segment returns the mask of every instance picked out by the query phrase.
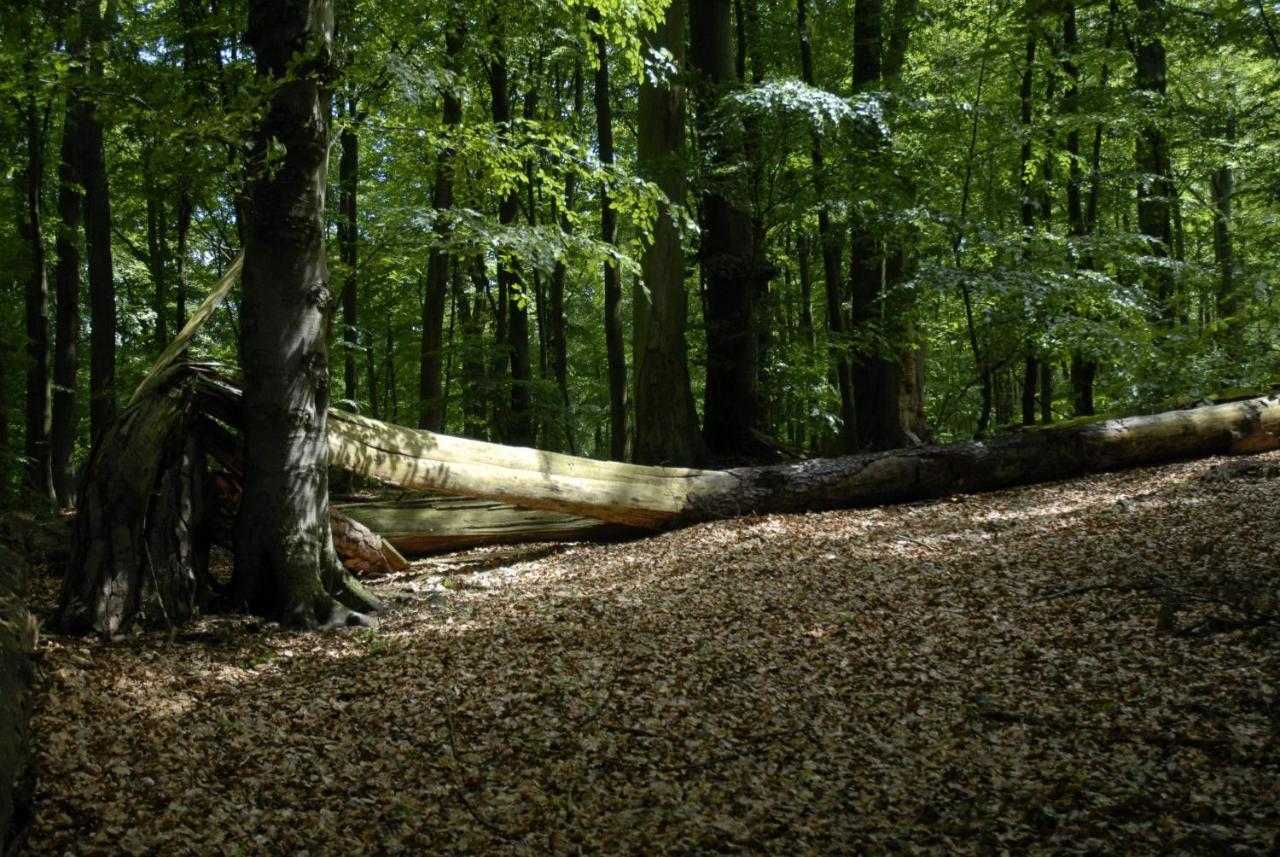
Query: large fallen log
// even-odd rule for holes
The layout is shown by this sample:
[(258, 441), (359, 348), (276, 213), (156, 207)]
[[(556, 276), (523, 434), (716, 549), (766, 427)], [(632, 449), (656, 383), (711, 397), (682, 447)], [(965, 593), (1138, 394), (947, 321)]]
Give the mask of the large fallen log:
[(1280, 398), (1270, 396), (1212, 406), (1107, 421), (1054, 430), (1026, 432), (988, 440), (722, 471), (651, 467), (598, 461), (524, 448), (513, 448), (400, 427), (339, 411), (331, 412), (328, 435), (332, 463), (365, 477), (411, 490), (456, 494), (603, 520), (628, 526), (657, 529), (735, 515), (827, 509), (911, 501), (1067, 478), (1084, 474), (1209, 455), (1259, 452), (1280, 448)]
[(395, 549), (408, 554), (422, 554), (457, 550), (476, 546), (547, 541), (597, 541), (639, 536), (643, 531), (594, 519), (554, 512), (516, 507), (495, 501), (458, 497), (431, 497), (389, 502), (355, 502), (332, 506), (330, 511), (348, 516), (379, 535)]

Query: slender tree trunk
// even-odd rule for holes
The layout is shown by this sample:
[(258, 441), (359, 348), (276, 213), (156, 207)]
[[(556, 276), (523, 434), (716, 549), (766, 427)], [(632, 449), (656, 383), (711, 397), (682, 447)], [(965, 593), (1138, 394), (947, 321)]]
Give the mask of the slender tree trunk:
[[(821, 202), (818, 215), (818, 231), (823, 268), (828, 338), (836, 370), (836, 381), (840, 399), (841, 451), (848, 453), (858, 448), (857, 426), (851, 366), (849, 361), (841, 279), (841, 251), (839, 230), (833, 225), (829, 207), (825, 200), (826, 188), (825, 162), (819, 137), (814, 131), (811, 154), (815, 195)], [(810, 33), (807, 22), (806, 0), (797, 0), (797, 16), (803, 83), (815, 87), (814, 66)]]
[[(116, 307), (111, 242), (111, 216), (104, 146), (104, 128), (95, 102), (90, 98), (84, 98), (80, 124), (82, 144), (81, 165), (85, 191), (84, 217), (88, 270), (91, 330), (90, 335), (90, 432), (94, 443), (116, 410)], [(98, 0), (82, 0), (81, 15), (90, 57), (100, 55), (105, 25)], [(102, 60), (95, 58), (89, 62), (88, 85), (91, 90), (100, 90), (103, 79)]]
[(76, 506), (75, 445), (77, 430), (76, 397), (77, 373), (77, 350), (80, 327), (80, 302), (81, 256), (79, 238), (82, 204), (79, 147), (80, 86), (73, 84), (67, 96), (60, 156), (58, 207), (60, 223), (56, 238), (56, 330), (53, 371), (51, 472), (59, 506), (66, 508)]
[[(1210, 182), (1211, 200), (1214, 211), (1213, 245), (1215, 264), (1218, 270), (1219, 279), (1216, 300), (1219, 336), (1229, 349), (1235, 350), (1240, 324), (1241, 297), (1236, 282), (1236, 259), (1232, 233), (1233, 199), (1235, 191), (1235, 172), (1228, 163), (1214, 169)], [(1234, 107), (1228, 106), (1224, 137), (1228, 143), (1235, 143), (1237, 122)]]
[(28, 242), (30, 266), (25, 293), (26, 351), (30, 360), (27, 367), (25, 436), (24, 453), (26, 460), (28, 486), (34, 498), (53, 506), (57, 501), (51, 470), (51, 444), (52, 422), (50, 378), (50, 339), (48, 282), (43, 230), (42, 194), (44, 173), (44, 130), (34, 86), (25, 98), (24, 113), (26, 128), (25, 207), (21, 217), (21, 236)]
[[(1033, 82), (1037, 35), (1033, 26), (1031, 9), (1027, 7), (1024, 11), (1028, 19), (1024, 63), (1020, 89), (1020, 132), (1022, 139), (1019, 161), (1020, 218), (1023, 235), (1023, 259), (1030, 265), (1031, 247), (1037, 206), (1030, 183), (1030, 167), (1033, 155), (1032, 129), (1034, 112), (1033, 99)], [(1027, 337), (1021, 400), (1022, 425), (1034, 425), (1036, 418), (1035, 403), (1039, 364), (1039, 350), (1034, 338), (1039, 331), (1032, 330)]]
[(358, 354), (360, 346), (358, 302), (358, 264), (359, 244), (358, 221), (359, 139), (355, 126), (357, 120), (357, 100), (352, 96), (345, 105), (347, 123), (340, 133), (340, 150), (338, 184), (339, 196), (338, 241), (343, 277), (341, 297), (344, 380), (343, 397), (355, 407), (358, 403)]
[[(619, 461), (626, 461), (629, 434), (627, 430), (627, 373), (623, 319), (623, 298), (620, 268), (615, 260), (606, 260), (603, 272), (604, 294), (604, 319), (610, 410), (610, 458)], [(599, 156), (602, 164), (607, 170), (614, 165), (614, 152), (607, 44), (597, 29), (592, 36), (597, 58), (594, 87), (594, 100)], [(618, 238), (618, 217), (610, 194), (611, 178), (605, 178), (600, 190), (601, 222), (601, 239), (611, 246), (616, 246)], [(600, 12), (594, 6), (588, 13), (591, 21), (598, 25)]]
[[(531, 365), (529, 361), (529, 334), (527, 304), (519, 273), (510, 259), (499, 257), (497, 267), (497, 285), (498, 299), (495, 311), (498, 317), (498, 338), (495, 368), (510, 366), (510, 394), (507, 403), (495, 402), (498, 417), (495, 422), (503, 442), (526, 446), (533, 444), (530, 404)], [(493, 49), (495, 58), (490, 63), (489, 74), (492, 118), (503, 136), (509, 135), (511, 118), (508, 64), (499, 41)], [(516, 222), (519, 211), (518, 190), (513, 187), (504, 196), (499, 207), (499, 221), (502, 226), (510, 226)]]
[[(448, 288), (449, 252), (433, 248), (428, 259), (426, 292), (422, 310), (423, 333), (419, 380), (419, 426), (431, 430), (443, 430), (444, 392), (442, 384), (442, 336), (445, 299)], [(433, 204), (438, 213), (450, 211), (453, 204), (453, 166), (454, 150), (452, 136), (462, 122), (462, 105), (458, 88), (461, 82), (455, 81), (443, 92), (443, 112), (444, 134), (449, 138), (437, 157)], [(445, 34), (445, 67), (453, 74), (459, 74), (465, 35), (465, 25), (457, 6), (452, 6)], [(443, 239), (450, 232), (450, 225), (443, 220), (437, 224), (437, 235)]]
[(482, 258), (473, 262), (470, 278), (474, 285), (474, 295), (469, 295), (465, 287), (465, 278), (460, 278), (454, 287), (459, 290), (458, 301), (463, 342), (461, 363), (463, 430), (464, 436), (479, 440), (485, 439), (485, 401), (484, 312), (483, 301), (487, 288)]
[[(1136, 166), (1139, 174), (1138, 197), (1138, 228), (1148, 241), (1148, 252), (1156, 258), (1169, 258), (1173, 251), (1172, 215), (1174, 195), (1168, 141), (1164, 131), (1162, 114), (1165, 108), (1166, 82), (1166, 58), (1162, 35), (1167, 12), (1164, 0), (1137, 0), (1138, 21), (1136, 27), (1136, 87), (1145, 99), (1143, 107), (1146, 112), (1139, 128), (1136, 150)], [(1152, 266), (1148, 280), (1157, 318), (1166, 324), (1174, 319), (1173, 279), (1165, 265)]]
[(236, 528), (236, 559), (233, 588), (239, 598), (254, 609), (279, 616), (289, 625), (302, 628), (359, 623), (364, 617), (347, 610), (376, 609), (379, 602), (348, 577), (334, 550), (329, 520), (326, 432), (329, 380), (325, 336), (325, 309), (332, 298), (326, 261), (324, 204), (328, 153), (329, 95), (320, 84), (333, 65), (333, 0), (251, 0), (249, 15), (249, 41), (255, 48), (258, 76), (276, 84), (254, 148), (259, 165), (272, 144), (283, 145), (284, 154), (273, 170), (257, 170), (250, 186), (243, 281), (242, 340), (244, 388), (245, 491)]
[[(566, 447), (572, 453), (576, 453), (576, 447), (568, 386), (568, 364), (564, 301), (567, 270), (564, 260), (558, 260), (553, 271), (550, 286), (549, 326), (548, 334), (551, 368), (559, 392), (562, 411), (561, 419)], [(584, 99), (584, 79), (582, 65), (580, 60), (575, 63), (571, 84), (572, 90), (572, 113), (571, 124), (575, 131), (575, 138), (580, 125)], [(576, 202), (577, 184), (577, 173), (571, 171), (566, 178), (564, 191), (565, 209), (559, 216), (560, 227), (566, 235), (572, 234), (572, 225), (569, 214)]]
[(684, 280), (685, 257), (681, 230), (672, 220), (671, 206), (684, 207), (687, 198), (685, 120), (685, 89), (681, 79), (685, 66), (685, 0), (672, 0), (656, 29), (645, 38), (649, 49), (666, 49), (674, 66), (675, 75), (664, 81), (645, 80), (640, 87), (637, 137), (638, 173), (658, 186), (668, 199), (659, 205), (652, 240), (642, 255), (643, 289), (637, 283), (633, 301), (636, 442), (633, 454), (637, 463), (683, 465), (699, 462), (705, 454), (690, 385), (685, 334), (687, 302)]

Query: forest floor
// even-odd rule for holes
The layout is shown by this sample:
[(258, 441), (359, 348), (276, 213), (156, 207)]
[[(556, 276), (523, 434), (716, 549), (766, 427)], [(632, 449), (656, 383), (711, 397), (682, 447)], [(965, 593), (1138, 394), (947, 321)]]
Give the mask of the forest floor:
[(743, 518), (708, 524), (631, 543), (487, 549), (423, 562), (379, 585), (393, 603), (377, 628), (300, 636), (244, 617), (214, 617), (174, 636), (144, 634), (115, 645), (54, 637), (41, 645), (42, 686), (35, 722), (40, 779), (28, 853), (272, 854), (433, 853), (1021, 853), (1275, 854), (1280, 837), (1280, 478), (1204, 479), (1215, 459), (923, 504), (834, 513)]

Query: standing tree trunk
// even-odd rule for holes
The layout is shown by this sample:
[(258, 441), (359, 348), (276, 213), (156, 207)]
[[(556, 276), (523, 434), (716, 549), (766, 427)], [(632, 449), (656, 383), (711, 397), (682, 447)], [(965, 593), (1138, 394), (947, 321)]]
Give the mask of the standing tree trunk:
[[(1231, 351), (1238, 352), (1239, 313), (1241, 308), (1241, 297), (1236, 282), (1236, 263), (1232, 233), (1233, 199), (1235, 188), (1234, 170), (1228, 163), (1214, 169), (1210, 182), (1211, 199), (1214, 213), (1213, 245), (1215, 262), (1219, 275), (1218, 289), (1215, 302), (1219, 324), (1218, 339)], [(1228, 106), (1225, 127), (1225, 140), (1234, 144), (1236, 136), (1236, 118), (1233, 106)]]
[[(565, 443), (569, 452), (576, 454), (576, 445), (568, 386), (568, 363), (564, 300), (567, 271), (565, 263), (561, 258), (555, 265), (550, 283), (548, 335), (551, 367), (560, 397), (562, 410), (561, 421)], [(581, 60), (575, 62), (572, 80), (572, 115), (571, 122), (574, 132), (574, 137), (578, 139), (584, 98), (584, 78)], [(577, 174), (571, 171), (565, 179), (564, 196), (565, 211), (560, 213), (559, 220), (562, 231), (567, 235), (572, 234), (572, 223), (568, 214), (576, 204)]]
[[(442, 383), (442, 343), (450, 254), (444, 249), (432, 249), (428, 261), (426, 290), (422, 312), (423, 333), (419, 380), (419, 427), (431, 430), (443, 431), (444, 415), (444, 389)], [(454, 140), (447, 139), (437, 158), (432, 204), (439, 216), (453, 206), (453, 174)], [(458, 8), (453, 6), (445, 32), (445, 67), (452, 74), (460, 74), (465, 25)], [(447, 137), (455, 133), (462, 120), (462, 105), (459, 92), (460, 81), (452, 80), (443, 92), (443, 121)], [(436, 226), (437, 235), (443, 240), (451, 228), (443, 219)]]
[(353, 95), (347, 101), (345, 110), (347, 121), (340, 134), (340, 150), (338, 183), (339, 197), (338, 239), (343, 274), (341, 298), (344, 381), (344, 398), (354, 407), (358, 404), (359, 350), (358, 277), (358, 195), (359, 173), (359, 139), (355, 126), (358, 120), (356, 99)]
[[(1033, 153), (1032, 125), (1033, 121), (1033, 80), (1037, 35), (1032, 18), (1032, 12), (1029, 6), (1023, 11), (1027, 18), (1027, 32), (1024, 63), (1020, 89), (1020, 119), (1019, 132), (1022, 138), (1019, 160), (1020, 220), (1023, 233), (1023, 258), (1030, 265), (1031, 246), (1037, 206), (1031, 185), (1031, 164)], [(1028, 332), (1025, 349), (1021, 407), (1021, 420), (1023, 425), (1032, 425), (1036, 422), (1035, 397), (1039, 366), (1039, 350), (1034, 339), (1035, 331)]]
[[(923, 431), (923, 398), (917, 378), (919, 356), (913, 346), (912, 301), (895, 289), (908, 274), (909, 266), (901, 239), (889, 240), (863, 218), (851, 231), (851, 327), (860, 346), (854, 356), (852, 375), (859, 443), (873, 449), (901, 448), (916, 440)], [(866, 91), (899, 78), (909, 42), (910, 24), (914, 9), (910, 3), (898, 3), (886, 34), (882, 0), (860, 0), (855, 4), (853, 74), (854, 91)], [(880, 172), (892, 169), (887, 153), (877, 148), (869, 156)]]
[[(627, 459), (627, 373), (622, 309), (623, 299), (620, 268), (616, 260), (605, 260), (603, 273), (604, 293), (604, 319), (610, 411), (610, 457), (619, 462)], [(592, 35), (597, 57), (594, 87), (594, 98), (599, 156), (604, 169), (613, 168), (614, 150), (607, 45), (601, 32), (597, 28)], [(611, 178), (606, 177), (600, 189), (601, 223), (601, 239), (610, 246), (616, 246), (618, 238), (618, 215), (613, 206), (610, 190)], [(593, 24), (599, 25), (599, 11), (594, 7), (587, 13)]]
[(747, 197), (746, 188), (738, 187), (736, 177), (744, 160), (743, 126), (728, 97), (739, 82), (734, 61), (730, 0), (699, 0), (692, 5), (690, 63), (699, 75), (695, 86), (698, 127), (706, 175), (700, 201), (701, 239), (699, 258), (705, 283), (707, 356), (703, 436), (709, 452), (718, 456), (739, 457), (750, 455), (757, 445), (754, 434), (761, 424), (759, 393), (759, 340), (755, 326), (760, 295), (764, 287), (754, 245), (754, 231), (749, 212), (739, 201)]
[(642, 177), (655, 183), (667, 198), (659, 203), (651, 241), (642, 255), (643, 288), (638, 283), (633, 296), (633, 352), (635, 380), (635, 460), (639, 463), (685, 465), (699, 462), (705, 454), (690, 383), (685, 335), (687, 300), (684, 279), (685, 257), (678, 210), (686, 204), (685, 88), (681, 79), (685, 65), (685, 0), (672, 0), (661, 23), (645, 38), (649, 49), (667, 51), (674, 66), (673, 75), (659, 82), (646, 78), (639, 93), (637, 141), (638, 171)]
[(76, 407), (77, 351), (80, 323), (80, 277), (81, 257), (78, 233), (81, 225), (81, 179), (79, 157), (80, 86), (74, 82), (67, 96), (60, 156), (58, 207), (60, 223), (56, 238), (55, 286), (56, 290), (56, 328), (53, 367), (51, 472), (59, 506), (66, 508), (76, 506), (76, 484), (74, 458), (77, 429)]
[[(529, 333), (527, 301), (514, 260), (500, 254), (497, 266), (497, 282), (498, 300), (495, 311), (499, 319), (499, 340), (497, 344), (502, 369), (509, 365), (511, 381), (509, 407), (505, 408), (500, 403), (495, 406), (500, 415), (505, 410), (505, 419), (495, 420), (505, 443), (527, 446), (533, 443), (530, 387), (532, 376), (529, 354)], [(510, 135), (511, 114), (507, 60), (500, 40), (495, 40), (494, 57), (490, 64), (489, 73), (492, 118), (503, 138)], [(516, 222), (519, 211), (518, 189), (513, 186), (504, 195), (499, 206), (499, 223), (508, 228)]]
[[(1136, 148), (1136, 166), (1139, 174), (1138, 197), (1138, 227), (1148, 242), (1147, 253), (1159, 259), (1170, 258), (1173, 247), (1172, 208), (1175, 191), (1173, 184), (1167, 137), (1164, 131), (1162, 114), (1165, 108), (1166, 82), (1166, 54), (1161, 36), (1166, 18), (1165, 0), (1137, 0), (1138, 21), (1136, 28), (1136, 87), (1145, 100), (1143, 104), (1144, 114), (1139, 129)], [(1147, 278), (1158, 320), (1168, 324), (1174, 317), (1173, 279), (1166, 265), (1153, 265)]]
[[(84, 98), (80, 120), (81, 139), (83, 144), (81, 165), (85, 191), (85, 232), (87, 252), (91, 327), (90, 338), (90, 434), (94, 443), (116, 411), (115, 375), (116, 309), (111, 242), (111, 217), (104, 145), (104, 128), (95, 102), (90, 98)], [(88, 88), (96, 92), (102, 88), (104, 73), (100, 53), (106, 24), (103, 20), (99, 0), (82, 0), (81, 17), (89, 55)]]
[[(825, 198), (826, 188), (825, 162), (818, 132), (814, 129), (811, 155), (815, 196), (819, 199), (818, 227), (825, 291), (828, 338), (836, 369), (836, 380), (840, 399), (841, 451), (848, 453), (855, 451), (858, 445), (857, 428), (852, 373), (848, 355), (841, 280), (841, 250), (839, 233), (832, 222), (829, 206)], [(797, 0), (797, 14), (803, 82), (811, 87), (815, 85), (811, 38), (807, 22), (806, 0)]]
[[(256, 143), (257, 166), (248, 193), (241, 338), (244, 382), (245, 490), (237, 522), (233, 589), (239, 599), (257, 611), (280, 616), (287, 625), (303, 628), (364, 622), (362, 615), (348, 610), (377, 609), (378, 601), (347, 576), (335, 553), (329, 524), (326, 431), (329, 380), (324, 328), (325, 309), (331, 299), (325, 249), (324, 199), (326, 182), (329, 94), (321, 87), (332, 67), (333, 0), (254, 0), (250, 4), (248, 39), (255, 49), (257, 74), (274, 88)], [(264, 169), (268, 148), (282, 144), (285, 154), (268, 170)]]
[[(30, 360), (27, 369), (24, 455), (26, 459), (28, 486), (34, 497), (51, 505), (57, 502), (51, 471), (51, 435), (49, 299), (43, 229), (42, 192), (44, 169), (44, 129), (33, 84), (25, 100), (24, 110), (26, 127), (25, 206), (21, 216), (20, 230), (29, 247), (29, 268), (25, 297), (26, 349)], [(36, 83), (32, 73), (30, 83)]]

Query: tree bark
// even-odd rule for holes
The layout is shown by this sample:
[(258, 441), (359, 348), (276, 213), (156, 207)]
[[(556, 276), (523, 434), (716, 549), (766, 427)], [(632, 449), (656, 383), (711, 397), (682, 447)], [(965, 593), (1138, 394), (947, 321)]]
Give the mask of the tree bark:
[[(287, 625), (304, 628), (365, 622), (358, 610), (376, 609), (380, 602), (351, 579), (336, 557), (329, 525), (326, 434), (329, 376), (324, 333), (326, 308), (332, 298), (325, 255), (324, 197), (327, 173), (329, 98), (321, 83), (332, 70), (333, 0), (253, 0), (250, 5), (248, 39), (255, 49), (257, 74), (275, 87), (254, 148), (257, 165), (249, 191), (243, 285), (241, 348), (244, 374), (245, 494), (237, 524), (233, 589), (238, 599), (256, 611), (280, 616)], [(267, 171), (265, 157), (274, 144), (284, 146), (284, 155)]]
[(378, 534), (397, 550), (407, 554), (424, 554), (451, 551), (484, 545), (558, 541), (599, 541), (643, 535), (645, 531), (579, 516), (517, 507), (489, 500), (442, 496), (385, 503), (353, 503), (340, 506), (336, 509)]
[(735, 175), (745, 161), (742, 123), (728, 97), (739, 81), (735, 70), (730, 0), (695, 0), (691, 15), (690, 66), (696, 70), (697, 122), (706, 175), (700, 201), (701, 239), (699, 255), (705, 286), (705, 325), (707, 345), (703, 437), (711, 455), (741, 459), (758, 451), (754, 433), (760, 428), (758, 306), (765, 282), (756, 254), (751, 216), (740, 200), (746, 199), (748, 189), (725, 177)]
[(685, 67), (685, 0), (672, 0), (657, 28), (645, 38), (649, 49), (667, 51), (674, 66), (674, 77), (657, 82), (647, 78), (640, 88), (637, 137), (638, 171), (642, 177), (655, 183), (667, 198), (659, 203), (651, 241), (642, 255), (643, 286), (637, 285), (633, 299), (633, 350), (635, 385), (635, 461), (648, 463), (689, 464), (701, 460), (705, 454), (689, 379), (686, 339), (687, 301), (684, 279), (685, 257), (681, 229), (674, 220), (686, 201), (685, 87), (680, 79)]
[[(437, 248), (429, 252), (426, 291), (422, 312), (423, 334), (419, 381), (419, 427), (438, 431), (444, 428), (444, 390), (442, 382), (442, 341), (450, 255), (446, 250)], [(441, 212), (448, 212), (453, 206), (453, 170), (454, 144), (451, 138), (437, 156), (433, 203), (438, 218)], [(465, 25), (455, 5), (445, 28), (445, 69), (455, 75), (460, 74)], [(459, 95), (460, 80), (451, 80), (443, 94), (443, 114), (444, 134), (448, 137), (456, 132), (462, 121), (462, 104)], [(442, 219), (436, 226), (437, 235), (444, 241), (451, 227)]]
[[(834, 226), (825, 196), (826, 190), (825, 161), (817, 129), (813, 133), (811, 156), (815, 197), (819, 198), (818, 228), (825, 291), (828, 340), (836, 373), (836, 384), (840, 400), (840, 426), (841, 449), (848, 454), (858, 448), (857, 423), (851, 367), (848, 356), (847, 327), (844, 316), (841, 277), (841, 251), (839, 231)], [(807, 22), (806, 0), (797, 0), (797, 17), (803, 83), (815, 86), (811, 38)]]
[(47, 263), (44, 241), (42, 193), (43, 188), (45, 137), (32, 74), (30, 83), (33, 87), (25, 98), (24, 113), (26, 137), (25, 194), (20, 226), (21, 235), (28, 245), (29, 266), (25, 291), (25, 316), (26, 350), (30, 361), (27, 368), (25, 404), (25, 437), (24, 450), (27, 472), (27, 485), (33, 497), (43, 504), (51, 506), (57, 503), (51, 468), (51, 443), (52, 423), (50, 375), (50, 337)]
[[(1175, 190), (1173, 185), (1168, 142), (1163, 126), (1166, 90), (1166, 58), (1162, 35), (1167, 12), (1164, 0), (1137, 0), (1136, 47), (1136, 87), (1145, 100), (1143, 105), (1145, 112), (1139, 128), (1136, 147), (1136, 166), (1139, 174), (1138, 195), (1138, 230), (1148, 239), (1148, 254), (1158, 259), (1168, 259), (1173, 253), (1172, 213)], [(1155, 319), (1165, 323), (1171, 322), (1174, 316), (1172, 275), (1164, 265), (1155, 265), (1146, 279), (1155, 305)]]
[(357, 103), (354, 96), (348, 99), (345, 108), (347, 123), (342, 129), (339, 142), (340, 148), (338, 186), (339, 194), (338, 240), (343, 276), (341, 299), (343, 354), (343, 397), (355, 407), (358, 402), (358, 384), (359, 372), (358, 353), (360, 348), (358, 294), (359, 233), (358, 228), (359, 138), (356, 127), (357, 120)]
[[(623, 320), (623, 298), (620, 267), (614, 259), (608, 259), (603, 265), (604, 321), (609, 401), (610, 458), (623, 462), (628, 458), (627, 403), (627, 372)], [(611, 169), (614, 163), (614, 150), (607, 46), (602, 33), (593, 28), (592, 37), (597, 59), (594, 84), (594, 99), (599, 157), (604, 169)], [(612, 179), (607, 176), (600, 187), (601, 238), (608, 245), (616, 247), (618, 240), (618, 214), (614, 208), (610, 188)], [(598, 8), (592, 7), (588, 12), (588, 19), (598, 27), (600, 18)]]
[[(497, 267), (498, 304), (495, 310), (500, 317), (498, 347), (503, 368), (509, 365), (511, 382), (509, 402), (505, 408), (499, 403), (497, 410), (501, 418), (495, 420), (504, 440), (513, 444), (531, 446), (534, 441), (531, 408), (531, 393), (532, 369), (529, 356), (529, 329), (527, 299), (519, 273), (512, 259), (499, 256)], [(503, 138), (510, 135), (511, 112), (508, 65), (500, 38), (495, 38), (494, 58), (489, 67), (492, 118)], [(504, 195), (499, 206), (499, 223), (508, 228), (516, 222), (519, 212), (518, 188), (512, 187)]]
[[(568, 383), (568, 362), (565, 313), (565, 288), (567, 269), (564, 259), (559, 259), (554, 267), (550, 285), (548, 339), (551, 367), (559, 393), (562, 411), (560, 421), (566, 446), (570, 453), (576, 453), (576, 442), (570, 403)], [(575, 62), (571, 83), (572, 91), (571, 125), (574, 130), (574, 136), (578, 138), (584, 99), (584, 79), (581, 59)], [(565, 210), (559, 213), (560, 228), (567, 235), (572, 234), (572, 223), (568, 214), (576, 205), (577, 185), (577, 173), (571, 170), (565, 180), (564, 201)]]
[(81, 257), (79, 233), (81, 225), (81, 175), (79, 159), (79, 127), (81, 82), (75, 81), (67, 95), (59, 167), (58, 211), (60, 221), (55, 243), (56, 257), (55, 278), (56, 300), (56, 319), (53, 373), (51, 471), (59, 506), (66, 508), (76, 506), (76, 485), (74, 456), (77, 431), (76, 395), (77, 377), (77, 351), (80, 328), (80, 307)]
[[(82, 140), (81, 165), (84, 187), (84, 218), (88, 268), (90, 316), (90, 434), (94, 443), (116, 411), (116, 307), (111, 242), (111, 215), (104, 145), (104, 129), (95, 101), (87, 97), (83, 100), (79, 126)], [(104, 74), (100, 56), (107, 23), (103, 20), (99, 0), (82, 0), (81, 15), (89, 56), (88, 89), (102, 90)]]
[(1271, 397), (1062, 428), (1033, 430), (989, 440), (724, 471), (698, 470), (619, 464), (458, 439), (385, 425), (362, 417), (336, 412), (330, 424), (329, 442), (334, 463), (370, 478), (413, 490), (456, 494), (592, 518), (635, 527), (662, 528), (735, 515), (804, 511), (911, 501), (975, 492), (1199, 456), (1258, 452), (1280, 448), (1280, 398)]

